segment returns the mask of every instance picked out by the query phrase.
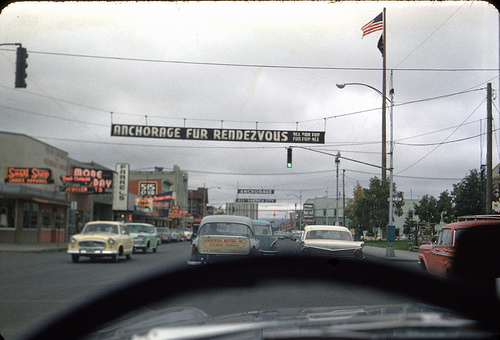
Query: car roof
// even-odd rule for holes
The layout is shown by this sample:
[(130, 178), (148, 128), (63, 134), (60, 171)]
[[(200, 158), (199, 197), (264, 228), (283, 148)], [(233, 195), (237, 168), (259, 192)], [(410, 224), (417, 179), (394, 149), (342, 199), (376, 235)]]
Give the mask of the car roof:
[(149, 226), (153, 226), (154, 228), (154, 225), (149, 223), (135, 222), (128, 222), (124, 224), (129, 225), (134, 225)]
[(309, 225), (304, 228), (304, 230), (305, 232), (313, 230), (329, 230), (344, 231), (351, 232), (345, 227), (341, 226), (323, 225)]
[(464, 229), (476, 226), (489, 225), (499, 225), (500, 227), (500, 220), (496, 220), (490, 219), (491, 220), (482, 219), (478, 219), (472, 220), (464, 220), (457, 222), (447, 224), (442, 228), (445, 229)]
[(207, 223), (227, 222), (234, 223), (241, 223), (246, 224), (252, 227), (253, 227), (253, 221), (249, 217), (230, 215), (210, 215), (212, 216), (207, 216), (203, 218), (200, 224), (200, 226)]
[(86, 227), (86, 225), (97, 224), (105, 224), (120, 225), (124, 225), (124, 223), (123, 222), (115, 221), (90, 221), (85, 224)]

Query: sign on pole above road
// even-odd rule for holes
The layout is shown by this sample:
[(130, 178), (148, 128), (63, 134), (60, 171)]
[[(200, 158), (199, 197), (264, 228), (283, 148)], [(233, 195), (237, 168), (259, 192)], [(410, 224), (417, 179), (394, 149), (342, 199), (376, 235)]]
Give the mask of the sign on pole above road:
[(276, 203), (276, 199), (257, 198), (237, 198), (235, 201), (238, 203)]
[(222, 129), (200, 128), (173, 127), (159, 126), (137, 125), (112, 124), (111, 131), (111, 136), (120, 137), (132, 137), (149, 138), (172, 139), (215, 141), (246, 142), (290, 143), (325, 144), (325, 132), (321, 131), (295, 131), (273, 130), (239, 129)]
[(238, 189), (237, 193), (240, 194), (274, 194), (274, 189)]

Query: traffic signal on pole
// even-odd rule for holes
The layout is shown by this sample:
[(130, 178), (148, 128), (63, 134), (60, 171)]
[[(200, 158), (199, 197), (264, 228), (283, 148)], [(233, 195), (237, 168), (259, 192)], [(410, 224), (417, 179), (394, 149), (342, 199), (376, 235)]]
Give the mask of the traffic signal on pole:
[(27, 62), (28, 54), (26, 48), (20, 47), (17, 48), (16, 57), (16, 61), (15, 84), (15, 88), (25, 88), (27, 87), (26, 80), (27, 76), (26, 69), (28, 66)]
[(291, 168), (292, 166), (292, 148), (290, 147), (288, 148), (287, 149), (287, 168)]

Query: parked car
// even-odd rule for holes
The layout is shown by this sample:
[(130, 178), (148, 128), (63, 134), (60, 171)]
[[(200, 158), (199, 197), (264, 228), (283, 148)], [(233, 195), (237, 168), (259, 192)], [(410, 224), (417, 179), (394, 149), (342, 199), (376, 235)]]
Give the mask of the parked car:
[(192, 229), (188, 228), (184, 228), (186, 229), (183, 229), (184, 234), (186, 235), (186, 240), (192, 240), (192, 237), (193, 233)]
[(119, 257), (124, 255), (128, 261), (134, 249), (134, 240), (130, 235), (127, 225), (120, 222), (106, 221), (97, 221), (93, 222), (88, 222), (84, 227), (81, 233), (71, 236), (68, 244), (67, 253), (70, 254), (73, 262), (77, 263), (82, 255), (93, 259), (105, 257), (111, 257), (113, 262), (117, 262)]
[[(488, 262), (498, 257), (498, 236), (500, 233), (500, 215), (493, 216), (484, 215), (480, 216), (472, 216), (460, 217), (457, 222), (445, 225), (441, 230), (437, 239), (433, 237), (430, 244), (424, 244), (419, 247), (418, 260), (422, 269), (428, 273), (440, 277), (449, 277), (458, 274), (472, 277), (477, 276), (485, 277), (485, 275), (489, 276), (500, 269), (493, 268)], [(456, 258), (457, 248), (462, 247), (461, 257)], [(476, 273), (480, 271), (485, 271), (485, 273)]]
[(130, 234), (134, 239), (134, 245), (136, 251), (140, 249), (145, 253), (146, 253), (148, 249), (152, 249), (153, 252), (157, 252), (157, 249), (161, 242), (160, 238), (156, 229), (154, 225), (146, 223), (127, 223), (128, 229), (129, 227)]
[(182, 241), (182, 239), (180, 231), (177, 229), (171, 229), (171, 233), (170, 237), (171, 241), (176, 242)]
[(296, 241), (300, 241), (302, 238), (303, 231), (301, 230), (294, 230), (293, 232), (292, 230), (292, 235), (291, 239)]
[(240, 257), (251, 257), (259, 255), (260, 243), (258, 239), (256, 239), (252, 220), (248, 217), (227, 215), (213, 215), (204, 217), (201, 222), (197, 238), (193, 240), (191, 256), (187, 263), (190, 265), (197, 265), (228, 260)]
[(278, 255), (278, 246), (277, 244), (278, 238), (273, 235), (272, 227), (269, 221), (261, 220), (253, 220), (253, 224), (255, 233), (255, 237), (260, 241), (260, 252), (264, 255)]
[(302, 255), (319, 255), (330, 256), (338, 258), (343, 258), (364, 259), (364, 255), (362, 249), (364, 246), (364, 242), (354, 241), (351, 232), (346, 227), (338, 226), (316, 225), (305, 226), (302, 240), (298, 242), (298, 252)]
[(162, 244), (163, 243), (170, 243), (171, 233), (171, 232), (170, 228), (166, 227), (158, 227), (157, 230)]

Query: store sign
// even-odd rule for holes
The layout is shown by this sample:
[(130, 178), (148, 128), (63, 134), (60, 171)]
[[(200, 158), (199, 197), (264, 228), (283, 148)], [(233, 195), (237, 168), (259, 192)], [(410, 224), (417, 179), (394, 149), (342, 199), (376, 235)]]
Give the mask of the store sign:
[(51, 169), (41, 168), (32, 168), (10, 167), (6, 167), (5, 182), (8, 183), (34, 184), (50, 184), (54, 183), (53, 175)]
[(153, 208), (156, 213), (157, 213), (157, 216), (164, 217), (169, 217), (169, 212), (171, 204), (172, 198), (172, 192), (166, 192), (152, 197), (153, 201)]
[(314, 216), (314, 204), (304, 204), (303, 207), (303, 217), (307, 219), (312, 219)]
[(325, 132), (319, 131), (287, 131), (281, 130), (229, 129), (195, 128), (156, 126), (134, 125), (112, 124), (111, 131), (111, 136), (120, 137), (128, 137), (151, 138), (189, 140), (212, 141), (251, 142), (290, 143), (298, 143), (321, 144), (325, 144)]
[(157, 184), (156, 182), (152, 182), (142, 181), (144, 182), (139, 182), (139, 189), (138, 191), (140, 196), (151, 196), (156, 195), (157, 191)]
[(121, 211), (128, 210), (128, 204), (129, 182), (129, 164), (123, 163), (117, 163), (116, 166), (115, 183), (118, 183), (114, 186), (113, 199), (113, 210), (117, 210)]
[(63, 184), (61, 191), (67, 192), (80, 193), (105, 194), (112, 193), (113, 175), (113, 171), (97, 169), (74, 167), (71, 175), (61, 176)]

